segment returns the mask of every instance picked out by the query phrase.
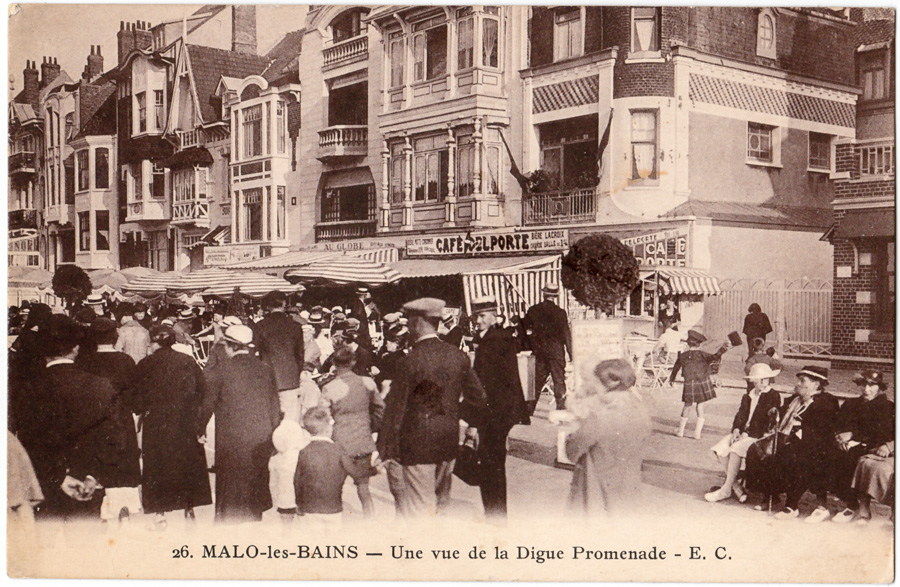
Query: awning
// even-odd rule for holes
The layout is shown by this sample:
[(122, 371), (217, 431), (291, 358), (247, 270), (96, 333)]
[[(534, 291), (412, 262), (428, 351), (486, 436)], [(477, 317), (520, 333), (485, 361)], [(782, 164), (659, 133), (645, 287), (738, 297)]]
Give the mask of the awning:
[(249, 295), (263, 295), (272, 291), (293, 292), (300, 292), (304, 290), (303, 286), (293, 285), (282, 279), (264, 274), (235, 272), (219, 268), (212, 268), (189, 273), (167, 272), (138, 278), (122, 287), (123, 291), (142, 293), (163, 293), (169, 290), (191, 294), (214, 295), (223, 296), (233, 294), (234, 288), (239, 287), (242, 293)]
[(665, 295), (678, 294), (717, 294), (721, 292), (717, 279), (704, 270), (690, 268), (663, 266), (642, 266), (640, 272), (640, 279), (654, 283), (658, 272), (661, 292)]
[(187, 246), (186, 248), (191, 249), (200, 245), (220, 246), (229, 242), (230, 238), (231, 229), (230, 225), (220, 225), (210, 230), (201, 237), (198, 241)]
[(374, 180), (371, 172), (368, 167), (359, 167), (359, 168), (337, 171), (328, 173), (324, 179), (324, 189), (328, 189), (373, 184)]
[(887, 237), (896, 235), (895, 215), (893, 208), (886, 208), (877, 210), (847, 210), (844, 217), (840, 221), (835, 230), (834, 237), (839, 238)]
[(336, 251), (323, 251), (313, 250), (289, 252), (279, 255), (231, 264), (224, 267), (231, 269), (264, 270), (287, 269), (306, 265), (310, 263), (332, 258), (339, 259), (344, 256), (351, 256), (367, 260), (376, 263), (395, 263), (398, 258), (398, 249), (394, 248), (377, 249), (342, 252)]
[(213, 164), (213, 157), (205, 147), (191, 147), (175, 153), (161, 162), (163, 166), (169, 168), (175, 168), (196, 165), (205, 166), (209, 166)]
[(488, 257), (437, 259), (407, 259), (393, 263), (393, 267), (405, 278), (427, 277), (483, 273), (502, 273), (542, 268), (551, 268), (554, 264), (559, 262), (560, 255), (544, 256), (520, 255), (505, 257)]
[(319, 260), (287, 271), (284, 277), (295, 280), (315, 283), (348, 284), (358, 283), (373, 286), (377, 286), (399, 281), (401, 275), (389, 265), (377, 263), (358, 257), (350, 255), (340, 255)]

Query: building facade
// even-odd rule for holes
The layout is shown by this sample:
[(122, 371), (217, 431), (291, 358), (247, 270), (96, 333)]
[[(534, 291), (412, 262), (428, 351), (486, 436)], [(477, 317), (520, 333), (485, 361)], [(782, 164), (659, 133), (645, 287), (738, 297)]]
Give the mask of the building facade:
[(40, 241), (38, 215), (42, 209), (43, 187), (43, 123), (40, 104), (40, 78), (35, 63), (29, 60), (23, 72), (24, 87), (10, 103), (8, 147), (9, 156), (8, 179), (8, 266), (43, 267)]

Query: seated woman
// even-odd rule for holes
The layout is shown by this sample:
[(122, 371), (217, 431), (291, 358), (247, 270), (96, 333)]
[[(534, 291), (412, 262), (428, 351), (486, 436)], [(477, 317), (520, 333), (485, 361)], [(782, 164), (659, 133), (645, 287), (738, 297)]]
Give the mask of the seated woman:
[(773, 408), (777, 409), (781, 407), (781, 398), (778, 392), (772, 388), (775, 378), (781, 371), (771, 369), (767, 363), (755, 363), (745, 378), (752, 387), (741, 399), (740, 406), (733, 421), (731, 434), (725, 437), (711, 449), (721, 458), (727, 459), (725, 482), (720, 489), (705, 494), (705, 499), (710, 502), (716, 502), (729, 498), (734, 491), (740, 503), (746, 501), (747, 495), (737, 479), (748, 449), (767, 432), (769, 410)]
[(872, 517), (870, 504), (872, 500), (884, 504), (889, 504), (893, 510), (891, 518), (893, 521), (895, 472), (894, 451), (896, 442), (892, 440), (877, 448), (874, 453), (868, 454), (859, 459), (855, 470), (852, 487), (857, 493), (859, 501), (858, 524), (866, 524)]
[(858, 516), (860, 520), (868, 520), (872, 516), (867, 506), (865, 511), (860, 508), (860, 497), (853, 487), (853, 481), (858, 462), (862, 456), (870, 454), (885, 458), (892, 452), (886, 445), (894, 441), (894, 404), (885, 395), (887, 384), (882, 373), (872, 370), (858, 374), (854, 381), (861, 389), (861, 396), (845, 401), (839, 412), (834, 443), (831, 447), (832, 482), (831, 489), (847, 506), (835, 515), (832, 520), (839, 523), (846, 523)]

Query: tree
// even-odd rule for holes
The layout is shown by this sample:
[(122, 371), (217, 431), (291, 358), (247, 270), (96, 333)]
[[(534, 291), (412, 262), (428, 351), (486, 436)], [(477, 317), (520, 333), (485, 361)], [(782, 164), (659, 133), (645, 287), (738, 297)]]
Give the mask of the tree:
[(574, 243), (562, 260), (561, 277), (562, 283), (581, 304), (612, 314), (617, 304), (624, 300), (639, 283), (639, 267), (632, 251), (618, 240), (606, 234), (599, 233), (587, 236)]
[(72, 264), (59, 265), (52, 279), (52, 287), (55, 295), (63, 299), (67, 308), (71, 308), (76, 305), (85, 300), (92, 290), (92, 285), (88, 274), (79, 266)]

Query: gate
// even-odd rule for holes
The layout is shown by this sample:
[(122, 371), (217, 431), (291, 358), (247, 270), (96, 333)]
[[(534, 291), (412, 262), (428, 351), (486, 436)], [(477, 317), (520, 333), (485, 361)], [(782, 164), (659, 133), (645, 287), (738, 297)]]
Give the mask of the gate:
[(832, 282), (819, 279), (773, 280), (736, 279), (724, 279), (719, 282), (722, 294), (707, 297), (704, 306), (704, 327), (709, 337), (718, 340), (723, 339), (730, 331), (741, 330), (749, 305), (757, 302), (770, 319), (774, 330), (768, 341), (774, 340), (778, 354), (783, 357), (827, 358), (831, 352)]

